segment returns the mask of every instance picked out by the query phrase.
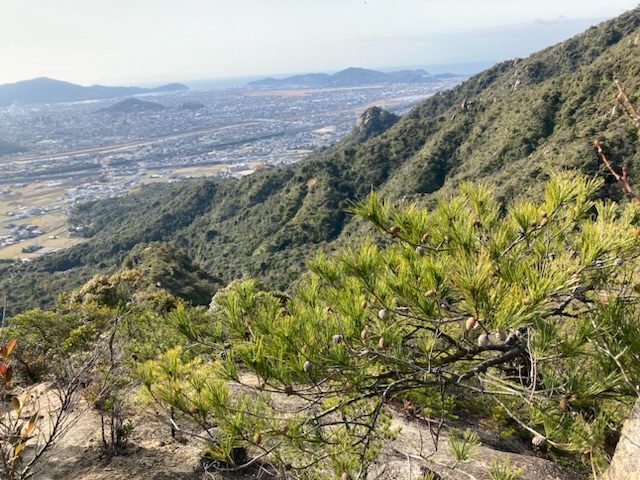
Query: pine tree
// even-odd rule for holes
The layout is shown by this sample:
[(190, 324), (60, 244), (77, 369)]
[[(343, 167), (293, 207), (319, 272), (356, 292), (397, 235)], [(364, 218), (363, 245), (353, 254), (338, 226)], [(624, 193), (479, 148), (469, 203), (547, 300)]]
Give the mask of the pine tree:
[[(253, 280), (237, 282), (215, 295), (208, 319), (177, 315), (173, 321), (201, 350), (198, 359), (186, 351), (175, 350), (141, 368), (139, 374), (152, 397), (197, 422), (209, 441), (209, 456), (220, 468), (260, 462), (281, 471), (304, 472), (304, 478), (324, 478), (330, 470), (338, 478), (364, 478), (386, 440), (393, 437), (388, 407), (400, 401), (407, 415), (447, 415), (470, 394), (494, 402), (528, 431), (534, 444), (583, 453), (597, 466), (608, 461), (603, 446), (611, 428), (621, 423), (638, 393), (640, 338), (637, 328), (639, 238), (635, 226), (640, 218), (636, 207), (592, 199), (603, 182), (571, 173), (553, 174), (539, 203), (526, 199), (512, 202), (503, 213), (486, 185), (461, 184), (455, 196), (440, 199), (431, 212), (412, 204), (393, 206), (373, 194), (350, 210), (371, 223), (376, 231), (333, 257), (319, 256), (310, 263), (311, 272), (289, 299), (261, 290)], [(274, 400), (273, 393), (284, 394), (286, 401)]]

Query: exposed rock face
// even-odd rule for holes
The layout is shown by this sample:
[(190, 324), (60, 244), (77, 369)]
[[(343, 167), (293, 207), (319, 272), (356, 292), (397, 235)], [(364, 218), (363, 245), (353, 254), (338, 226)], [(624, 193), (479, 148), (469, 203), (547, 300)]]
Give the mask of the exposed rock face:
[(395, 124), (400, 118), (396, 115), (386, 111), (379, 107), (371, 107), (363, 112), (358, 119), (355, 127), (359, 134), (362, 140), (379, 135)]
[(609, 468), (601, 478), (601, 480), (640, 480), (640, 398), (636, 403), (622, 430), (621, 437), (618, 444), (611, 464)]

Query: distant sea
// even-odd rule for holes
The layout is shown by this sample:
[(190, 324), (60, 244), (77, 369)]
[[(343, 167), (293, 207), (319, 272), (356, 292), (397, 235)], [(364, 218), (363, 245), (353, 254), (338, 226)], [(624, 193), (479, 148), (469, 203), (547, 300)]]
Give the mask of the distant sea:
[[(245, 86), (250, 82), (256, 80), (260, 80), (268, 77), (283, 78), (299, 74), (312, 73), (336, 73), (336, 71), (326, 71), (324, 72), (299, 72), (257, 75), (252, 76), (191, 80), (181, 82), (188, 86), (191, 90), (208, 90), (230, 88), (237, 88)], [(428, 73), (433, 74), (451, 73), (459, 75), (472, 75), (488, 68), (496, 63), (495, 62), (476, 62), (424, 65), (395, 67), (377, 67), (371, 69), (386, 72), (405, 70), (425, 69)]]

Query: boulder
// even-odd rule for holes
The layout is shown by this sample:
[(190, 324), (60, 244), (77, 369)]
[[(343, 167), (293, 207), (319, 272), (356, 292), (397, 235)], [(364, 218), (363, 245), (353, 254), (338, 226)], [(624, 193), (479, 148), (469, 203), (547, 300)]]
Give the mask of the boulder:
[(640, 480), (640, 400), (639, 398), (625, 423), (610, 466), (600, 480)]

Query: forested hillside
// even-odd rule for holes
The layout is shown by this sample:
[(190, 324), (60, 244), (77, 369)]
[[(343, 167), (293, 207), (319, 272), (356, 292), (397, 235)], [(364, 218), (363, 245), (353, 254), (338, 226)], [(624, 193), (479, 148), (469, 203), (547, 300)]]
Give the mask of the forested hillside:
[[(344, 209), (349, 200), (365, 197), (372, 188), (388, 199), (420, 196), (426, 202), (443, 189), (450, 190), (464, 180), (484, 180), (495, 185), (498, 199), (505, 201), (522, 194), (537, 195), (552, 170), (571, 168), (603, 177), (611, 184), (592, 144), (599, 138), (611, 159), (627, 162), (632, 179), (640, 175), (637, 134), (612, 99), (615, 75), (636, 100), (640, 85), (640, 8), (594, 27), (576, 37), (526, 58), (506, 61), (480, 73), (458, 87), (428, 99), (400, 119), (377, 108), (367, 110), (349, 136), (334, 146), (316, 152), (297, 165), (236, 180), (199, 179), (164, 185), (152, 185), (125, 196), (80, 206), (70, 220), (75, 225), (82, 225), (92, 238), (89, 242), (26, 265), (8, 263), (0, 265), (0, 292), (5, 295), (9, 315), (29, 307), (50, 305), (58, 293), (86, 281), (95, 273), (116, 270), (132, 248), (148, 242), (167, 242), (184, 251), (202, 269), (225, 283), (248, 274), (277, 289), (287, 289), (303, 270), (308, 255), (319, 248), (328, 249), (356, 230)], [(621, 198), (618, 188), (603, 188), (599, 194)]]
[[(171, 444), (174, 454), (188, 444), (199, 450), (184, 479), (217, 474), (278, 478), (362, 480), (404, 477), (396, 465), (408, 464), (407, 478), (559, 478), (600, 478), (614, 457), (609, 479), (635, 478), (640, 470), (631, 407), (640, 404), (640, 333), (640, 216), (634, 181), (640, 174), (640, 115), (632, 105), (640, 102), (640, 8), (530, 57), (504, 62), (422, 103), (401, 118), (375, 107), (366, 110), (346, 139), (294, 165), (234, 180), (202, 179), (143, 187), (122, 197), (79, 205), (69, 219), (73, 229), (89, 237), (86, 242), (28, 263), (0, 263), (0, 298), (4, 301), (0, 365), (0, 392), (7, 401), (0, 423), (0, 477), (18, 480), (55, 466), (113, 476), (113, 459), (128, 457), (145, 471), (136, 477), (125, 467), (124, 478), (165, 478), (173, 473), (134, 456)], [(93, 427), (67, 447), (83, 456), (83, 465), (50, 456), (56, 443), (79, 418), (96, 420)], [(481, 443), (502, 450), (492, 458), (471, 458)], [(540, 457), (557, 464), (552, 470), (537, 470), (526, 458)], [(398, 437), (403, 424), (417, 433), (408, 443)], [(147, 450), (142, 443), (152, 429), (159, 442)], [(389, 453), (397, 461), (387, 471)]]

